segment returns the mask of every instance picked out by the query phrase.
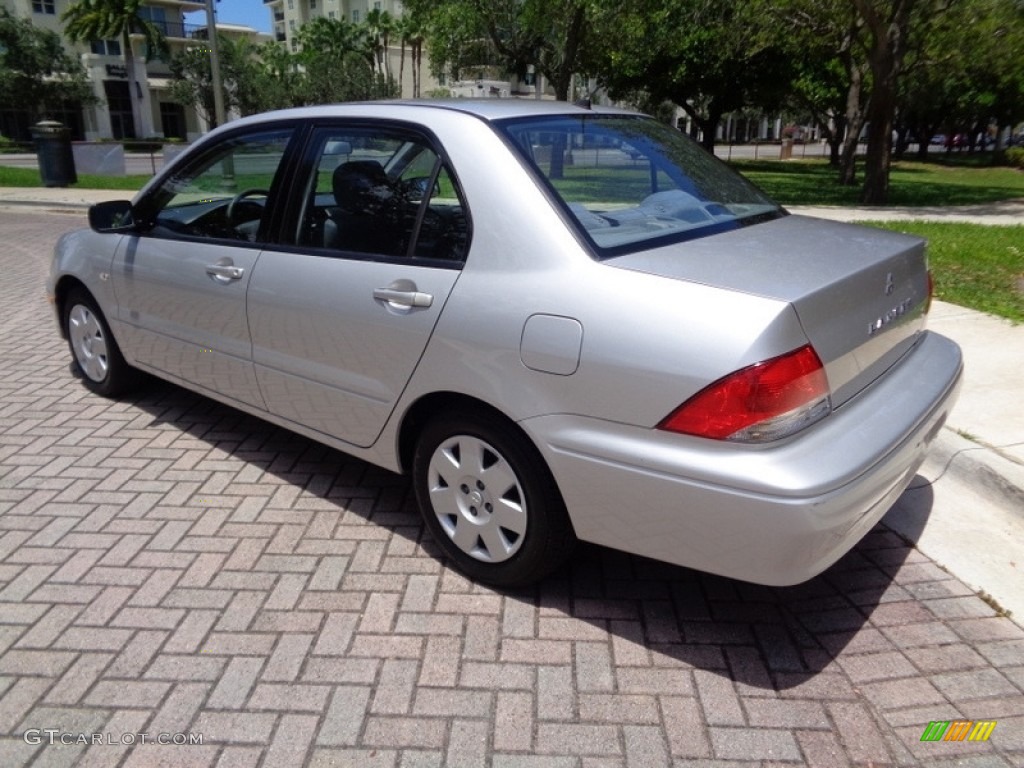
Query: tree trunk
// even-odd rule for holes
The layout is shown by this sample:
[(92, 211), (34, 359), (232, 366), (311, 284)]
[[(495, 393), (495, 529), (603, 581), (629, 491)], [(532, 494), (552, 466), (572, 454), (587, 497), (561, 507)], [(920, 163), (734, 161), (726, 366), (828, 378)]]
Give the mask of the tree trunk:
[(404, 97), (404, 75), (405, 53), (405, 48), (406, 42), (404, 36), (400, 42), (400, 69), (398, 82), (399, 90), (399, 98)]
[(867, 0), (852, 0), (871, 34), (871, 45), (868, 57), (872, 78), (872, 89), (868, 110), (869, 132), (864, 185), (861, 195), (861, 202), (868, 205), (882, 205), (887, 201), (891, 163), (892, 134), (897, 98), (897, 83), (902, 69), (906, 39), (910, 26), (910, 15), (917, 0), (891, 0), (886, 17), (880, 16), (875, 5)]
[(864, 125), (864, 112), (862, 107), (863, 91), (863, 70), (859, 66), (851, 64), (849, 68), (850, 83), (847, 94), (846, 113), (844, 120), (846, 129), (839, 160), (840, 175), (839, 183), (844, 186), (853, 186), (856, 182), (856, 154), (858, 147), (859, 137)]
[(880, 83), (876, 76), (868, 116), (868, 145), (865, 163), (865, 178), (860, 201), (866, 205), (884, 205), (887, 201), (889, 185), (889, 175), (891, 163), (893, 114), (895, 109), (895, 89), (891, 80)]
[(142, 120), (141, 87), (136, 80), (136, 72), (134, 52), (133, 53), (130, 37), (126, 29), (122, 36), (122, 48), (124, 53), (125, 67), (125, 72), (128, 83), (129, 99), (132, 108), (133, 130), (133, 136), (124, 138), (141, 138), (140, 133), (143, 128)]
[(716, 140), (716, 132), (722, 116), (722, 111), (712, 102), (708, 107), (708, 112), (706, 116), (702, 115), (690, 104), (686, 100), (682, 100), (674, 102), (680, 107), (692, 118), (691, 137), (696, 139), (694, 133), (698, 127), (702, 134), (700, 141), (701, 145), (709, 152), (713, 154)]

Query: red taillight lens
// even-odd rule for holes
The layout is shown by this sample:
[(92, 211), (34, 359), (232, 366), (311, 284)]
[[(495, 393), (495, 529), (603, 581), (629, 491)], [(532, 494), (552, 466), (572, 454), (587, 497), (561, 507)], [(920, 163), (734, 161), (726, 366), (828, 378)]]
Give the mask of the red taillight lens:
[(822, 418), (830, 412), (829, 387), (822, 362), (810, 344), (789, 353), (742, 369), (715, 382), (693, 396), (657, 425), (660, 429), (716, 439), (726, 439), (747, 442), (763, 442), (787, 436)]

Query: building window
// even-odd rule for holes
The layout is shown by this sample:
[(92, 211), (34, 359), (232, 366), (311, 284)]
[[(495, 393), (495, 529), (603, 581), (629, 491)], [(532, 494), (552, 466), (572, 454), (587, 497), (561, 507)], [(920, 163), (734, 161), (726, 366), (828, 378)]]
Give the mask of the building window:
[(311, 10), (315, 10), (317, 8), (317, 4), (316, 0), (309, 0), (309, 7)]
[(352, 10), (351, 14), (353, 23), (360, 23), (360, 10)]
[(90, 42), (90, 49), (93, 54), (109, 56), (121, 56), (121, 50), (120, 41), (116, 40), (95, 40)]
[(374, 3), (374, 9), (377, 10), (381, 10), (382, 3), (378, 1), (377, 1), (375, 2)]
[(33, 0), (32, 4), (33, 12), (38, 14), (55, 15), (55, 0)]
[(329, 19), (334, 20), (336, 17), (336, 12), (334, 11), (329, 11), (328, 15)]
[(294, 0), (288, 0), (287, 6), (289, 10), (294, 10)]

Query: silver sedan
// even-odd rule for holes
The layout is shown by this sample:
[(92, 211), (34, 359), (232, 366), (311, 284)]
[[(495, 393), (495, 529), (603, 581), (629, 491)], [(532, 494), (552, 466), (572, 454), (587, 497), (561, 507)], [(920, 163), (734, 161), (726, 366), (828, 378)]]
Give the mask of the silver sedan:
[(540, 579), (565, 560), (578, 539), (756, 583), (783, 585), (808, 580), (842, 556), (877, 522), (910, 481), (954, 403), (962, 369), (957, 345), (924, 329), (932, 287), (922, 240), (791, 215), (678, 132), (639, 114), (532, 101), (492, 100), (344, 105), (277, 112), (232, 122), (209, 134), (157, 175), (133, 200), (93, 206), (90, 227), (58, 242), (47, 287), (84, 386), (105, 397), (128, 392), (143, 370), (392, 470), (410, 473), (426, 526), (454, 565), (479, 581), (510, 586)]

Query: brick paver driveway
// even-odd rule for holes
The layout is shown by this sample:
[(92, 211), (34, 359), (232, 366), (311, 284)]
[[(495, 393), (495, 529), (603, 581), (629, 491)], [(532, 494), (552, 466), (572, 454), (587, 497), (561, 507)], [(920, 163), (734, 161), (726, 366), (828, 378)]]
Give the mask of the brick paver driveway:
[[(1024, 631), (881, 525), (840, 564), (808, 584), (788, 589), (762, 588), (582, 546), (570, 567), (535, 589), (507, 595), (472, 584), (444, 566), (421, 528), (406, 481), (173, 386), (155, 382), (134, 398), (114, 403), (89, 394), (74, 376), (41, 288), (53, 240), (83, 217), (0, 210), (0, 615), (0, 765), (256, 766), (325, 765), (612, 766), (795, 764), (1024, 766)], [(997, 720), (988, 742), (920, 742), (928, 722)], [(155, 745), (161, 737), (203, 743)]]

